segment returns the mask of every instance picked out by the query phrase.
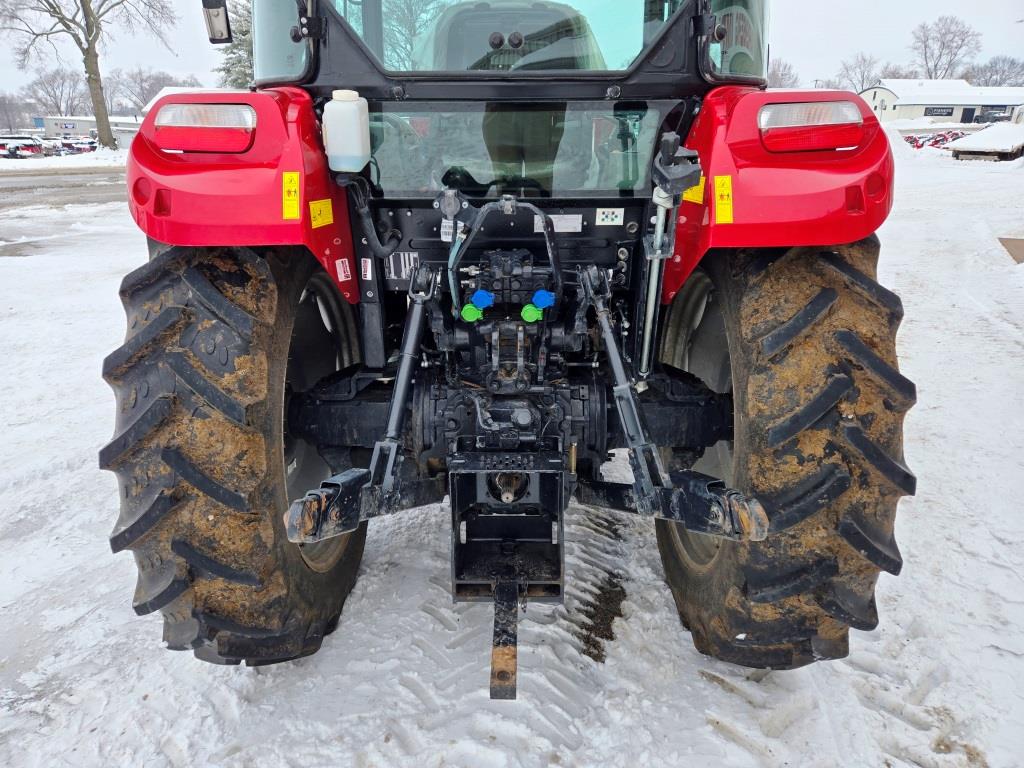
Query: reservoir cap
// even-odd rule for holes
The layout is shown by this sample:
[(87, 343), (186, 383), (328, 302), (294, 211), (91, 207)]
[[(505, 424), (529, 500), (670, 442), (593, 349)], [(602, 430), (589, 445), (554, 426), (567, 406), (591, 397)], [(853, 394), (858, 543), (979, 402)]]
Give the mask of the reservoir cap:
[(356, 101), (360, 99), (360, 95), (357, 91), (351, 90), (334, 90), (332, 93), (332, 99), (339, 101)]

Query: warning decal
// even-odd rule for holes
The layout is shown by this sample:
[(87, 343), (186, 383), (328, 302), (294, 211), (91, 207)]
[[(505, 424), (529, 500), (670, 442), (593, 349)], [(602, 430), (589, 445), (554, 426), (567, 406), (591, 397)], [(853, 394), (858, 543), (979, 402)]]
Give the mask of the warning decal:
[(419, 257), (418, 252), (402, 252), (400, 251), (392, 254), (388, 259), (385, 266), (385, 272), (387, 280), (400, 281), (408, 281), (419, 264)]
[(339, 281), (343, 282), (350, 281), (352, 278), (351, 268), (348, 259), (340, 259), (335, 262)]
[(702, 175), (697, 185), (685, 191), (683, 195), (683, 200), (689, 202), (700, 204), (704, 202), (706, 183), (706, 178)]
[(333, 216), (333, 209), (331, 199), (309, 201), (310, 217), (310, 225), (314, 229), (329, 225), (334, 223)]
[(731, 224), (734, 220), (734, 206), (732, 176), (715, 176), (715, 201), (716, 223), (721, 224)]
[(596, 213), (595, 222), (597, 226), (623, 226), (625, 210), (622, 208), (597, 208)]
[(285, 220), (299, 220), (301, 215), (300, 202), (300, 172), (284, 172), (282, 178), (282, 218)]

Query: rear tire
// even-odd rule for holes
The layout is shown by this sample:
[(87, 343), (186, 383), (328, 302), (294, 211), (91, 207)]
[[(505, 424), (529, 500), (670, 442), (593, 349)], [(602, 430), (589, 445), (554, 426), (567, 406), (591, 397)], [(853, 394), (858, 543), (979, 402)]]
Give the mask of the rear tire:
[[(133, 606), (140, 615), (160, 610), (164, 617), (164, 639), (171, 650), (192, 649), (200, 659), (218, 663), (270, 664), (314, 653), (334, 627), (356, 578), (366, 535), (365, 525), (314, 557), (286, 540), (282, 516), (295, 489), (288, 488), (289, 471), (297, 467), (295, 444), (285, 445), (285, 385), (351, 364), (359, 358), (350, 311), (344, 302), (325, 293), (319, 312), (308, 307), (310, 296), (330, 285), (317, 263), (304, 251), (292, 250), (260, 255), (249, 249), (199, 249), (171, 247), (124, 279), (120, 292), (128, 317), (127, 342), (104, 361), (104, 376), (117, 394), (116, 436), (100, 453), (100, 465), (118, 474), (122, 511), (110, 541), (113, 551), (133, 550), (139, 573)], [(336, 349), (302, 350), (291, 334), (298, 318), (321, 315), (332, 328)], [(309, 364), (297, 375), (296, 361), (315, 353)]]
[(897, 575), (903, 563), (893, 535), (898, 500), (915, 492), (915, 478), (903, 463), (902, 419), (917, 397), (913, 384), (898, 372), (894, 340), (904, 311), (898, 298), (875, 281), (879, 244), (875, 238), (839, 248), (712, 253), (675, 301), (665, 321), (661, 359), (666, 364), (694, 372), (719, 392), (734, 392), (735, 441), (710, 449), (696, 467), (763, 501), (771, 521), (769, 539), (759, 543), (718, 542), (660, 520), (656, 531), (667, 578), (683, 622), (701, 653), (748, 667), (786, 669), (847, 655), (849, 627), (870, 631), (879, 623), (873, 592), (881, 569)]

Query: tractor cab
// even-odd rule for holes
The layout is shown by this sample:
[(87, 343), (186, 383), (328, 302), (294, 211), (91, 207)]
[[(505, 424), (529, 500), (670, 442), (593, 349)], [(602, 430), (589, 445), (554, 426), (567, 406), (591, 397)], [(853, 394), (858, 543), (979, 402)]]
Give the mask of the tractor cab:
[[(521, 0), (442, 0), (399, 7), (380, 0), (299, 0), (298, 10), (290, 3), (273, 0), (253, 1), (254, 68), (257, 85), (299, 84), (314, 88), (352, 87), (370, 98), (377, 95), (369, 84), (399, 86), (411, 96), (429, 92), (453, 102), (479, 98), (477, 89), (458, 93), (408, 87), (413, 79), (419, 82), (492, 81), (517, 82), (522, 75), (535, 74), (532, 87), (514, 89), (514, 94), (542, 100), (552, 97), (551, 81), (575, 80), (574, 73), (594, 82), (629, 84), (630, 75), (660, 73), (660, 95), (684, 95), (683, 91), (705, 91), (722, 82), (763, 84), (767, 61), (766, 0), (575, 0), (571, 3)], [(690, 74), (690, 88), (671, 87), (667, 78)], [(394, 98), (396, 91), (378, 95)], [(586, 98), (588, 88), (575, 95)]]

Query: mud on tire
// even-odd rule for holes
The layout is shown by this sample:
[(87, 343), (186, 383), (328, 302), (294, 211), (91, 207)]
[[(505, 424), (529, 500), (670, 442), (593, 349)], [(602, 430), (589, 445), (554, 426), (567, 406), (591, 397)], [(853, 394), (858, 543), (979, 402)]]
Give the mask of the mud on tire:
[(261, 255), (249, 249), (206, 249), (170, 248), (125, 278), (120, 289), (128, 320), (127, 342), (104, 361), (103, 374), (116, 393), (117, 413), (115, 437), (100, 453), (100, 467), (113, 470), (119, 479), (121, 511), (110, 541), (113, 551), (132, 550), (139, 570), (133, 604), (137, 613), (163, 612), (165, 641), (170, 649), (193, 649), (197, 657), (219, 663), (271, 663), (314, 653), (334, 627), (356, 577), (365, 539), (365, 526), (347, 537), (336, 559), (315, 570), (284, 536), (282, 516), (287, 504), (283, 414), (291, 332), (304, 287), (320, 267), (301, 250)]
[(879, 621), (873, 592), (881, 570), (898, 575), (903, 564), (893, 533), (898, 500), (915, 492), (915, 478), (903, 462), (903, 418), (916, 399), (915, 386), (898, 372), (894, 340), (903, 315), (900, 299), (875, 281), (879, 242), (874, 238), (841, 248), (724, 252), (710, 255), (695, 282), (707, 285), (708, 305), (694, 315), (685, 287), (666, 319), (662, 360), (679, 368), (699, 368), (708, 348), (694, 349), (682, 313), (700, 317), (699, 323), (717, 324), (729, 350), (718, 391), (734, 391), (736, 437), (731, 446), (719, 445), (719, 468), (741, 490), (762, 499), (771, 520), (771, 535), (762, 543), (708, 545), (668, 522), (658, 522), (658, 540), (667, 578), (681, 616), (699, 651), (729, 662), (760, 668), (792, 669), (818, 660), (847, 656), (849, 627), (871, 631)]

